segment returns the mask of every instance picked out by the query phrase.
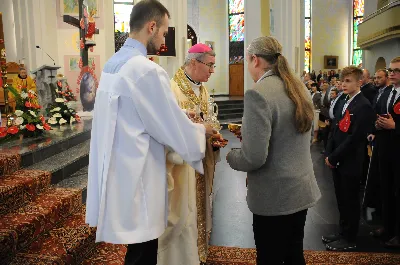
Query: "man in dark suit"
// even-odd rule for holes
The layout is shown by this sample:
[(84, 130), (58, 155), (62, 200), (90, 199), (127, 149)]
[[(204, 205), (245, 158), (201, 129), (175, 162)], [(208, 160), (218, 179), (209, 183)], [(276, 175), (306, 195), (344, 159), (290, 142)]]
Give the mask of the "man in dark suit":
[(399, 161), (400, 143), (400, 57), (396, 57), (391, 62), (388, 70), (390, 82), (392, 83), (393, 88), (388, 97), (386, 106), (387, 108), (387, 114), (379, 116), (376, 124), (385, 134), (384, 147), (380, 148), (379, 163), (381, 176), (386, 175), (384, 179), (387, 183), (382, 183), (382, 195), (384, 195), (383, 210), (383, 218), (385, 222), (385, 231), (388, 236), (392, 238), (384, 244), (387, 247), (400, 249), (400, 168), (398, 165)]
[(328, 141), (326, 163), (332, 170), (333, 177), (338, 207), (340, 215), (340, 233), (321, 237), (327, 248), (334, 251), (344, 251), (356, 248), (356, 241), (358, 232), (360, 215), (359, 185), (362, 172), (363, 158), (358, 155), (365, 150), (365, 139), (370, 129), (371, 124), (374, 118), (373, 110), (370, 103), (363, 95), (360, 90), (362, 82), (362, 70), (354, 66), (350, 66), (342, 69), (342, 83), (343, 93), (347, 95), (347, 99), (342, 109), (336, 118), (336, 122), (333, 129), (332, 135)]
[[(370, 144), (373, 145), (371, 159), (370, 158), (369, 168), (367, 164), (367, 170), (368, 174), (364, 196), (363, 203), (363, 207), (375, 208), (377, 214), (385, 219), (384, 223), (388, 224), (388, 212), (382, 217), (382, 207), (387, 211), (387, 201), (383, 197), (387, 194), (380, 187), (385, 184), (387, 176), (379, 174), (379, 156), (380, 150), (387, 140), (384, 129), (376, 130), (375, 124), (377, 119), (376, 117), (371, 127), (371, 131), (367, 138)], [(388, 113), (387, 112), (387, 103), (388, 97), (392, 89), (392, 87), (389, 80), (387, 71), (384, 69), (380, 69), (375, 74), (375, 86), (378, 88), (378, 92), (373, 102), (373, 108), (376, 116)], [(383, 237), (385, 233), (384, 225), (371, 232), (371, 235), (375, 237)], [(385, 203), (385, 207), (381, 206)]]
[(370, 82), (370, 72), (366, 69), (364, 69), (363, 72), (363, 77), (362, 82), (361, 91), (366, 98), (370, 101), (371, 105), (372, 105), (373, 100), (375, 97), (377, 93), (377, 89), (375, 88), (374, 84)]

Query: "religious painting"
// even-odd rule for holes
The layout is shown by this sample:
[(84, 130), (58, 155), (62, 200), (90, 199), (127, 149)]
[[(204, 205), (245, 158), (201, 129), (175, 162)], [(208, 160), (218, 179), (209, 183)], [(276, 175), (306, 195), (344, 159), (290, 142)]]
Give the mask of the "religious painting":
[(327, 69), (338, 69), (338, 61), (339, 57), (337, 56), (324, 56), (324, 68)]
[[(75, 17), (79, 17), (79, 0), (60, 0), (60, 12), (61, 16), (66, 15), (74, 16)], [(89, 11), (95, 10), (94, 15), (96, 17), (98, 17), (98, 0), (84, 0), (84, 4), (87, 6)]]
[(215, 50), (215, 42), (211, 41), (205, 41), (205, 44), (213, 50)]
[(94, 108), (96, 93), (98, 85), (98, 81), (93, 69), (88, 67), (83, 67), (80, 76), (78, 77), (78, 81), (80, 97), (81, 102), (83, 109), (84, 112), (91, 112)]
[(72, 71), (80, 71), (79, 64), (79, 57), (73, 57), (69, 59), (69, 70)]

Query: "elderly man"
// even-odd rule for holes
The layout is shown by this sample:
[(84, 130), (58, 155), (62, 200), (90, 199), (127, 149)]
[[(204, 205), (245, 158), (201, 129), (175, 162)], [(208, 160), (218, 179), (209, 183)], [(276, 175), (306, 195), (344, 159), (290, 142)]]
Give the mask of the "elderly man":
[(373, 104), (373, 101), (378, 91), (373, 84), (370, 79), (370, 72), (366, 69), (364, 69), (363, 72), (363, 77), (362, 82), (361, 91), (366, 98), (370, 101), (371, 105)]
[[(220, 151), (214, 152), (211, 143), (207, 140), (206, 155), (203, 161), (204, 169), (204, 176), (187, 164), (175, 153), (167, 153), (167, 169), (169, 200), (169, 207), (168, 226), (165, 232), (159, 240), (158, 265), (192, 265), (205, 264), (207, 256), (208, 242), (208, 236), (211, 229), (211, 207), (210, 200), (215, 167)], [(171, 81), (171, 87), (180, 107), (192, 115), (202, 113), (204, 118), (208, 115), (208, 106), (209, 94), (203, 83), (208, 81), (215, 68), (215, 52), (206, 45), (199, 43), (189, 49), (184, 66), (178, 70)]]

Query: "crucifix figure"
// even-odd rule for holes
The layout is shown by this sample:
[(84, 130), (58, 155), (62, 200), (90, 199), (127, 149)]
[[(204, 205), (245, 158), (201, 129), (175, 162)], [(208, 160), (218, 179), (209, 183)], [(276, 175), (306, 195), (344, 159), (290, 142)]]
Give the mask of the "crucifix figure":
[(94, 16), (97, 10), (88, 10), (88, 5), (86, 5), (84, 0), (78, 0), (79, 10), (79, 19), (76, 18), (69, 15), (63, 15), (63, 21), (75, 27), (79, 28), (80, 34), (81, 45), (81, 52), (80, 50), (83, 65), (83, 67), (88, 66), (88, 50), (92, 47), (96, 45), (92, 38), (92, 34), (99, 34), (99, 30), (95, 27), (94, 20)]

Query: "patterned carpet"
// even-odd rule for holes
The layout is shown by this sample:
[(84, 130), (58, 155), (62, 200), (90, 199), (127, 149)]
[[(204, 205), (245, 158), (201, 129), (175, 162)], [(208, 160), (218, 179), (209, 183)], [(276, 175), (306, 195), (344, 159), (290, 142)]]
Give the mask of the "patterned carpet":
[[(362, 253), (352, 252), (342, 253), (323, 251), (313, 251), (308, 250), (304, 251), (307, 264), (310, 265), (380, 265), (389, 265), (400, 264), (400, 255), (396, 254), (376, 253)], [(256, 253), (255, 249), (245, 249), (226, 247), (210, 246), (209, 251), (208, 261), (207, 265), (256, 265)]]
[(49, 172), (34, 170), (19, 170), (21, 159), (17, 154), (0, 154), (0, 265), (36, 265), (103, 264), (116, 265), (123, 264), (126, 247), (107, 244), (95, 244), (95, 229), (88, 227), (85, 223), (85, 208), (82, 204), (82, 190), (75, 189), (57, 188), (51, 186), (51, 176)]

